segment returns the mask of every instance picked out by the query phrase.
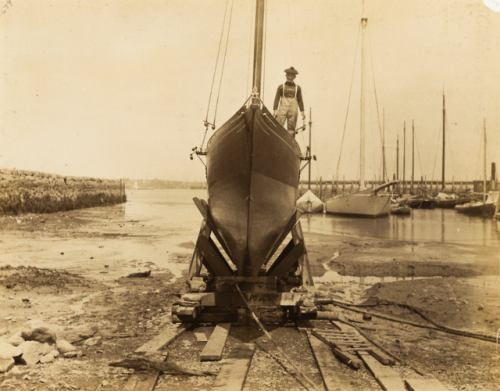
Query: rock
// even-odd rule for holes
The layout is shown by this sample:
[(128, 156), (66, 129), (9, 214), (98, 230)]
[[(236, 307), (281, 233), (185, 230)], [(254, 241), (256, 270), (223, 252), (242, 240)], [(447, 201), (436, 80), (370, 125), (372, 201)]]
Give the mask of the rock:
[(55, 357), (53, 355), (51, 351), (50, 353), (49, 353), (45, 355), (40, 358), (40, 363), (51, 363), (55, 361)]
[(479, 310), (483, 310), (484, 308), (485, 307), (481, 304), (479, 304), (478, 309)]
[(52, 350), (50, 353), (52, 354), (54, 358), (57, 358), (59, 355), (59, 351), (57, 350)]
[(103, 382), (101, 384), (102, 387), (107, 387), (109, 384), (109, 382), (105, 380), (103, 380)]
[(63, 354), (69, 352), (74, 351), (77, 349), (72, 344), (65, 340), (58, 340), (56, 344), (57, 350), (59, 353)]
[(14, 367), (15, 363), (14, 359), (12, 357), (0, 356), (0, 373), (8, 372), (9, 371)]
[(12, 358), (19, 357), (23, 354), (23, 350), (20, 347), (11, 345), (10, 343), (5, 342), (1, 341), (3, 342), (0, 342), (0, 351), (2, 355), (7, 356)]
[(102, 343), (101, 338), (102, 337), (93, 337), (95, 338), (90, 338), (85, 341), (84, 344), (84, 345), (89, 346), (94, 346)]
[(19, 346), (22, 349), (23, 353), (21, 357), (19, 362), (26, 365), (36, 365), (42, 356), (49, 353), (53, 350), (53, 347), (47, 344), (43, 344), (36, 341), (27, 341)]
[(29, 341), (37, 341), (43, 343), (47, 343), (52, 344), (56, 343), (57, 337), (54, 328), (50, 325), (40, 320), (33, 320), (26, 323), (22, 330), (21, 336), (24, 340)]
[(20, 336), (18, 335), (14, 335), (5, 340), (5, 341), (13, 346), (17, 346), (21, 345), (21, 344), (26, 341)]

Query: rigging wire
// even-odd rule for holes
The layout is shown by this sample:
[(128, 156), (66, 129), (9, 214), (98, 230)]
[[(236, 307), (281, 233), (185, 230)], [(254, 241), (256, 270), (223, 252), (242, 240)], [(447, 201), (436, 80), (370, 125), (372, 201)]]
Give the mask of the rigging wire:
[(226, 44), (223, 62), (221, 73), (219, 86), (217, 98), (215, 108), (214, 118), (213, 122), (213, 126), (215, 127), (218, 104), (223, 76), (225, 66), (225, 62), (227, 55), (227, 51), (229, 40), (230, 31), (231, 27), (232, 15), (234, 0), (231, 1), (231, 6), (229, 19), (228, 30), (226, 40)]
[(359, 40), (359, 39), (361, 27), (361, 22), (360, 22), (358, 30), (358, 34), (355, 53), (355, 57), (353, 66), (353, 70), (351, 80), (348, 102), (343, 132), (340, 151), (339, 153), (339, 157), (337, 167), (336, 174), (337, 178), (339, 174), (340, 163), (344, 140), (347, 122), (348, 114), (349, 113), (350, 101), (352, 91), (354, 75), (355, 67), (356, 63)]
[[(206, 117), (204, 122), (205, 126), (205, 131), (201, 145), (199, 150), (202, 150), (204, 145), (208, 130), (208, 118), (210, 107), (211, 99), (213, 91), (214, 83), (217, 70), (222, 40), (224, 34), (224, 30), (227, 11), (228, 4), (229, 0), (226, 0), (226, 3), (224, 15), (219, 46), (215, 64), (213, 77), (208, 101)], [(212, 123), (212, 128), (215, 129), (215, 119), (213, 125)]]
[(208, 121), (208, 117), (213, 89), (216, 73), (218, 67), (218, 63), (220, 52), (222, 41), (223, 36), (224, 34), (224, 30), (227, 11), (227, 8), (229, 0), (226, 0), (226, 5), (225, 10), (222, 27), (221, 36), (220, 38), (218, 51), (216, 61), (213, 78), (210, 92), (208, 104), (206, 117), (205, 122)]

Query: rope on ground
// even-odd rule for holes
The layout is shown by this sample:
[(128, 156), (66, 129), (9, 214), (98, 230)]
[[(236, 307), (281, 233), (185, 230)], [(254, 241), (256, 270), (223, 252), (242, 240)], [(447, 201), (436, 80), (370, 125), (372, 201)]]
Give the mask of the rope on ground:
[[(346, 303), (331, 299), (328, 299), (328, 301), (339, 306), (340, 307), (355, 312), (366, 314), (391, 321), (411, 325), (415, 327), (425, 328), (437, 331), (447, 332), (448, 333), (482, 340), (496, 343), (495, 337), (467, 332), (453, 329), (438, 324), (430, 319), (417, 309), (409, 305), (392, 302), (369, 305), (358, 305)], [(348, 306), (361, 307), (370, 307), (383, 306), (385, 305), (394, 305), (406, 308), (418, 314), (425, 320), (437, 327), (432, 327), (408, 321), (397, 319), (379, 314), (353, 309)], [(319, 303), (323, 305), (328, 303)]]
[[(244, 303), (251, 313), (254, 319), (265, 334), (273, 343), (277, 349), (286, 359), (297, 373), (301, 375), (312, 387), (314, 390), (319, 391), (318, 386), (306, 375), (300, 371), (285, 353), (277, 344), (273, 339), (271, 335), (267, 331), (263, 325), (255, 314), (252, 310), (249, 304), (239, 288), (238, 284), (234, 284), (239, 293)], [(303, 384), (310, 391), (311, 387), (307, 387), (307, 385)]]

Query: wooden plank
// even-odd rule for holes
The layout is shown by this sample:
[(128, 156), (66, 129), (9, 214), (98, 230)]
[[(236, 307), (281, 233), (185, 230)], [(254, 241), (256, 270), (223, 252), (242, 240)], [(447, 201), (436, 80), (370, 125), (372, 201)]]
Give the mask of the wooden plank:
[(396, 370), (389, 366), (384, 366), (373, 357), (367, 354), (360, 354), (361, 358), (368, 368), (381, 387), (385, 391), (405, 391), (405, 387), (402, 379), (399, 374)]
[(345, 364), (356, 370), (358, 370), (361, 366), (361, 362), (355, 357), (347, 353), (340, 351), (335, 345), (335, 344), (327, 339), (314, 329), (313, 328), (312, 334), (325, 344), (332, 349), (333, 354), (341, 361)]
[(232, 350), (226, 359), (217, 377), (212, 386), (211, 390), (226, 391), (233, 391), (242, 390), (244, 385), (255, 349), (255, 344), (238, 343), (233, 346)]
[(217, 325), (210, 338), (200, 355), (200, 361), (220, 360), (222, 356), (222, 352), (225, 345), (226, 341), (232, 323), (221, 323)]
[(179, 323), (181, 324), (176, 324), (170, 327), (165, 330), (160, 334), (150, 341), (138, 348), (134, 353), (139, 354), (149, 354), (158, 353), (157, 351), (162, 349), (174, 340), (189, 328), (192, 325), (189, 323)]
[(207, 342), (208, 340), (204, 332), (195, 332), (194, 334), (197, 340), (197, 342)]
[(322, 376), (326, 391), (349, 391), (354, 390), (350, 382), (350, 379), (342, 373), (340, 364), (328, 347), (317, 338), (309, 333), (308, 334), (309, 341), (321, 374)]
[(437, 391), (448, 391), (448, 388), (443, 385), (439, 380), (435, 379), (430, 379), (419, 378), (415, 379), (405, 379), (405, 383), (407, 387), (410, 391), (430, 391), (428, 390)]

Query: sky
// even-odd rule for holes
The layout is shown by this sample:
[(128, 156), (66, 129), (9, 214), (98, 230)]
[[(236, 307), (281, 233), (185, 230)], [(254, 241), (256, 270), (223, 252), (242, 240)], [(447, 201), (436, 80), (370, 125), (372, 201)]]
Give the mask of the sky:
[[(62, 175), (136, 179), (205, 180), (205, 168), (198, 159), (189, 160), (191, 148), (201, 145), (205, 130), (203, 120), (213, 123), (217, 103), (216, 127), (220, 126), (241, 107), (250, 94), (254, 4), (244, 0), (81, 0), (50, 0), (39, 2), (24, 0), (0, 0), (0, 167), (56, 173)], [(483, 127), (486, 122), (488, 175), (493, 161), (500, 165), (500, 13), (488, 8), (482, 0), (365, 0), (365, 11), (368, 22), (366, 41), (366, 179), (382, 175), (382, 132), (385, 136), (385, 154), (389, 176), (396, 172), (396, 144), (399, 136), (400, 154), (399, 175), (402, 179), (404, 126), (406, 130), (406, 180), (412, 177), (412, 121), (415, 135), (414, 177), (441, 180), (443, 92), (446, 100), (446, 180), (479, 179), (483, 172)], [(363, 1), (329, 0), (275, 0), (267, 2), (263, 99), (271, 110), (276, 90), (285, 80), (284, 70), (293, 65), (299, 72), (296, 82), (302, 87), (308, 122), (312, 111), (313, 152), (318, 158), (312, 169), (313, 179), (331, 180), (334, 174), (352, 180), (359, 178), (360, 98), (360, 25)], [(301, 132), (296, 138), (303, 150), (309, 134)], [(216, 59), (222, 42), (217, 69)]]

